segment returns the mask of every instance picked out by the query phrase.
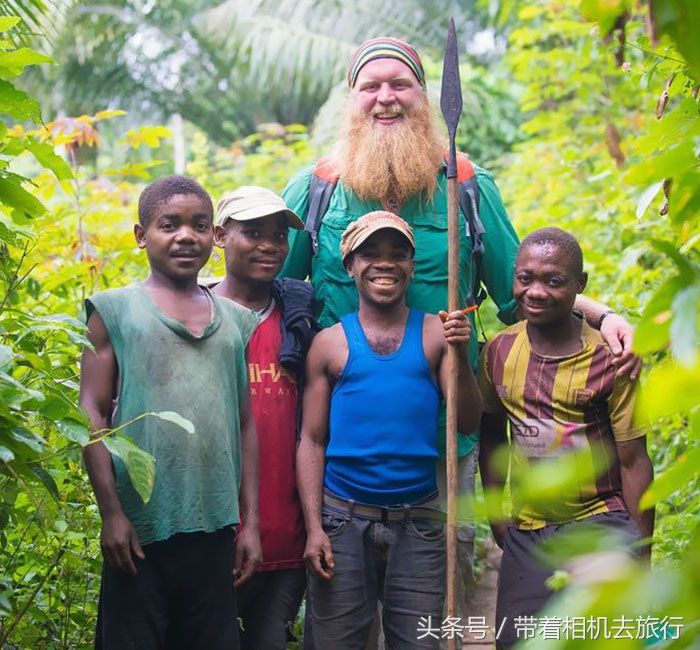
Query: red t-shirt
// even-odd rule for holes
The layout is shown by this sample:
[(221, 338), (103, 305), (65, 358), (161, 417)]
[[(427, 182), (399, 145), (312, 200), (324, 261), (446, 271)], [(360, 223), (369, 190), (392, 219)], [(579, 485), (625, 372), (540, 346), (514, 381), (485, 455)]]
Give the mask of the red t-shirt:
[(263, 571), (304, 567), (303, 554), (305, 543), (305, 531), (300, 501), (296, 485), (295, 464), (297, 442), (296, 433), (296, 411), (298, 396), (296, 378), (280, 366), (279, 359), (282, 341), (281, 330), (281, 310), (273, 303), (250, 340), (248, 350), (248, 377), (252, 408), (259, 441), (259, 500), (260, 534), (263, 556), (263, 562), (258, 570)]

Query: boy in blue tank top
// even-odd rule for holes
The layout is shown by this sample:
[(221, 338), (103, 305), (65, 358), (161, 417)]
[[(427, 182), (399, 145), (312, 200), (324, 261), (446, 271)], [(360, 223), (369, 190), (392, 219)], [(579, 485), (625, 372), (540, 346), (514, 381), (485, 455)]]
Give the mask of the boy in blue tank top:
[(392, 213), (377, 210), (362, 217), (346, 228), (341, 241), (342, 260), (359, 294), (359, 311), (342, 317), (341, 322), (319, 333), (313, 342), (307, 360), (307, 385), (304, 395), (304, 418), (297, 456), (297, 477), (307, 532), (305, 558), (310, 571), (308, 603), (316, 648), (364, 649), (374, 619), (378, 600), (383, 603), (383, 626), (388, 648), (438, 648), (437, 637), (420, 633), (428, 616), (440, 621), (444, 599), (445, 579), (444, 514), (439, 510), (436, 482), (437, 439), (440, 401), (447, 384), (447, 346), (460, 347), (458, 430), (471, 431), (479, 425), (482, 401), (465, 352), (471, 335), (469, 321), (460, 310), (449, 314), (445, 319), (406, 307), (405, 295), (412, 275), (415, 240), (410, 225)]
[[(213, 242), (213, 207), (208, 193), (192, 179), (175, 176), (159, 179), (144, 190), (139, 201), (139, 221), (134, 228), (137, 243), (147, 254), (151, 273), (146, 281), (96, 294), (86, 301), (88, 336), (94, 350), (84, 350), (81, 362), (80, 403), (90, 418), (93, 430), (101, 435), (114, 426), (126, 425), (124, 433), (156, 459), (156, 473), (151, 497), (145, 504), (133, 487), (121, 458), (112, 455), (98, 438), (85, 448), (84, 458), (102, 520), (101, 547), (104, 556), (96, 647), (107, 650), (172, 648), (226, 650), (239, 648), (233, 578), (248, 579), (261, 559), (257, 520), (257, 440), (247, 392), (245, 351), (258, 320), (249, 310), (216, 296), (197, 283), (198, 273), (209, 257)], [(195, 425), (191, 434), (171, 422), (141, 414), (173, 410)], [(234, 542), (234, 528), (242, 513), (247, 526)]]

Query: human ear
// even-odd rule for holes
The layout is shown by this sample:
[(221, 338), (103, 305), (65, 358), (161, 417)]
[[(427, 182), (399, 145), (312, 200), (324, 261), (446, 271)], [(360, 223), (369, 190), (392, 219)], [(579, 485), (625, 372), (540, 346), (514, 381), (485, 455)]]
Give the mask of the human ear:
[(579, 284), (578, 293), (583, 293), (587, 285), (588, 278), (588, 274), (586, 272), (582, 272), (580, 277), (579, 280)]
[(133, 230), (134, 234), (138, 247), (142, 249), (146, 247), (145, 236), (145, 229), (140, 223), (136, 223)]
[(214, 225), (214, 244), (218, 247), (222, 249), (225, 245), (228, 234), (226, 228), (220, 225)]

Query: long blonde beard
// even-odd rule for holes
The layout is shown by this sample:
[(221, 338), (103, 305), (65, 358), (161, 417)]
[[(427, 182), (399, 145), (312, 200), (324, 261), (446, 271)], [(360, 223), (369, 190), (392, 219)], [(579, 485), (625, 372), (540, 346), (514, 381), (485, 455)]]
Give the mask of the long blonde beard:
[(350, 108), (332, 156), (344, 185), (352, 190), (363, 200), (378, 200), (384, 203), (395, 201), (400, 205), (413, 195), (424, 192), (428, 199), (432, 199), (437, 183), (438, 172), (443, 162), (444, 140), (439, 133), (428, 100), (425, 96), (419, 106), (405, 113), (405, 117), (397, 123), (386, 127), (375, 124), (374, 117)]

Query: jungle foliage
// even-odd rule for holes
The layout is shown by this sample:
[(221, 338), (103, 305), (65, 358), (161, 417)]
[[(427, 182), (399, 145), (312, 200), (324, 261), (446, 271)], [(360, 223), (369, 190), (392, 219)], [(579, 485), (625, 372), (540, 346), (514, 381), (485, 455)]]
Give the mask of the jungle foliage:
[[(554, 604), (553, 615), (682, 617), (685, 623), (680, 639), (667, 641), (668, 647), (689, 647), (700, 640), (700, 540), (699, 535), (700, 395), (700, 115), (697, 98), (700, 81), (700, 11), (693, 0), (510, 0), (501, 2), (496, 26), (508, 39), (505, 54), (482, 72), (464, 64), (465, 105), (460, 146), (498, 169), (497, 179), (513, 221), (521, 234), (544, 225), (558, 224), (580, 237), (590, 277), (589, 293), (625, 313), (637, 326), (636, 347), (647, 361), (640, 415), (646, 419), (657, 478), (644, 500), (658, 509), (653, 573), (632, 569), (599, 584), (567, 590), (566, 601)], [(80, 447), (89, 443), (87, 421), (77, 407), (78, 357), (85, 342), (82, 301), (94, 292), (144, 277), (146, 267), (131, 234), (137, 196), (147, 180), (171, 172), (172, 132), (134, 112), (128, 115), (92, 98), (59, 115), (54, 95), (38, 86), (42, 77), (54, 80), (61, 67), (40, 51), (53, 51), (34, 34), (31, 49), (25, 39), (41, 22), (20, 24), (5, 8), (0, 26), (0, 433), (0, 648), (86, 648), (92, 640), (99, 582), (99, 518), (80, 460)], [(205, 70), (190, 69), (192, 86), (177, 89), (208, 105), (187, 115), (172, 88), (161, 86), (163, 104), (188, 116), (188, 171), (216, 196), (237, 185), (255, 183), (281, 190), (289, 176), (317, 155), (308, 131), (314, 121), (321, 132), (326, 104), (349, 46), (306, 63), (337, 72), (321, 89), (294, 85), (301, 109), (291, 114), (259, 112), (275, 82), (264, 76), (254, 92), (208, 91), (197, 97)], [(433, 87), (438, 76), (442, 26), (432, 3), (421, 3), (424, 12), (401, 33), (428, 49), (427, 66)], [(130, 465), (146, 499), (154, 468), (121, 431), (104, 438)], [(178, 22), (210, 9), (207, 3), (155, 3), (146, 18), (175, 33)], [(124, 58), (109, 58), (106, 39), (98, 48), (80, 51), (83, 68), (74, 83), (93, 66), (114, 67), (114, 82), (127, 80)], [(288, 35), (268, 14), (293, 10), (291, 3), (257, 3), (269, 13), (248, 15), (252, 25), (273, 29), (282, 50)], [(215, 131), (222, 98), (234, 102), (235, 125)], [(642, 647), (641, 639), (586, 641), (586, 646)], [(191, 55), (189, 42), (163, 40), (171, 57)], [(362, 38), (362, 31), (332, 31), (327, 31), (349, 44)], [(69, 27), (91, 20), (109, 25), (107, 8), (95, 18), (82, 14)], [(216, 39), (204, 13), (193, 26)], [(553, 472), (548, 489), (565, 484), (566, 472)], [(153, 87), (155, 75), (148, 72), (134, 92)], [(221, 261), (215, 253), (206, 275), (221, 273)], [(114, 27), (110, 39), (126, 39), (130, 29)], [(144, 20), (136, 3), (127, 7), (133, 20)], [(216, 17), (235, 10), (233, 3), (223, 3)], [(45, 100), (44, 108), (28, 89), (34, 85)], [(56, 34), (55, 48), (73, 46)], [(16, 6), (36, 12), (34, 0)], [(244, 41), (227, 45), (247, 52)], [(577, 643), (563, 639), (550, 645), (568, 646)], [(65, 16), (81, 3), (66, 3)], [(327, 108), (326, 125), (338, 114)], [(299, 12), (319, 4), (299, 3)], [(385, 15), (397, 25), (401, 14)], [(28, 76), (32, 67), (46, 72)]]

